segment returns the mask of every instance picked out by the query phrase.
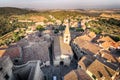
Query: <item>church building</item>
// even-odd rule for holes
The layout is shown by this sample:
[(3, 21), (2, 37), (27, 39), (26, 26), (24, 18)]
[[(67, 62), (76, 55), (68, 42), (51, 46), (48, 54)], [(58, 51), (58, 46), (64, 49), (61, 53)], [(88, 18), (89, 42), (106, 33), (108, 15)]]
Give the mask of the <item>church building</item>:
[(59, 36), (55, 36), (54, 39), (54, 44), (53, 42), (54, 46), (53, 44), (54, 49), (53, 47), (54, 53), (54, 64), (56, 65), (60, 65), (58, 64), (62, 61), (65, 65), (69, 65), (71, 60), (73, 56), (73, 53), (70, 45), (71, 37), (69, 27), (69, 23), (68, 26), (67, 24), (64, 32), (63, 35)]

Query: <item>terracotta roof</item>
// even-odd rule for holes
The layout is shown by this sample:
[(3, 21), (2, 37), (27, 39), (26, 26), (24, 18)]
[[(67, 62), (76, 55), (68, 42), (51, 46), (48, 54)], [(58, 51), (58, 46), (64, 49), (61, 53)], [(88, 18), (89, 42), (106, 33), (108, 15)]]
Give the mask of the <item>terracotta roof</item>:
[(86, 75), (86, 72), (81, 69), (76, 69), (78, 70), (73, 70), (66, 75), (64, 76), (64, 80), (92, 80), (90, 77), (90, 75), (89, 77), (87, 73)]
[(86, 35), (80, 36), (80, 39), (87, 40), (87, 41), (91, 41), (92, 39), (93, 38), (86, 36), (88, 35)]
[(101, 45), (104, 49), (108, 49), (110, 47), (118, 48), (120, 46), (115, 42), (110, 42), (106, 41), (102, 43), (101, 44)]
[(44, 62), (45, 61), (49, 61), (50, 60), (49, 57), (49, 49), (50, 43), (49, 42), (45, 40), (43, 36), (41, 37), (39, 37), (39, 32), (37, 31), (35, 32), (31, 34), (30, 34), (21, 40), (17, 43), (18, 45), (22, 46), (22, 50), (24, 54), (23, 55), (23, 62), (25, 63), (31, 60), (40, 60)]
[(101, 50), (99, 54), (102, 55), (100, 56), (108, 60), (109, 61), (114, 62), (118, 62), (116, 63), (120, 62), (119, 58), (114, 56), (115, 55), (112, 55), (109, 51), (105, 50), (102, 50), (102, 52)]
[(101, 43), (101, 45), (104, 49), (108, 49), (111, 45), (111, 42), (110, 42), (104, 41), (106, 42)]
[(108, 36), (104, 36), (97, 40), (98, 41), (105, 41), (112, 42), (116, 42), (113, 40)]
[(97, 53), (101, 48), (98, 46), (88, 41), (82, 39), (78, 37), (74, 40), (74, 43), (78, 45), (80, 48), (84, 50), (88, 53), (97, 54)]
[(120, 47), (119, 43), (113, 42), (112, 41), (111, 46), (112, 46), (116, 48)]
[(6, 48), (0, 48), (0, 57), (2, 57), (6, 51)]
[(63, 41), (63, 39), (60, 35), (59, 40), (60, 46), (60, 50), (62, 55), (73, 55), (72, 49), (71, 48), (69, 44), (65, 44)]
[(64, 76), (64, 80), (78, 80), (78, 78), (75, 72), (74, 71), (73, 69), (71, 72), (70, 72)]
[(104, 76), (105, 80), (111, 80), (111, 77), (117, 72), (115, 70), (107, 66), (101, 62), (96, 59), (88, 68), (87, 70), (93, 74), (95, 75), (98, 80), (101, 80), (102, 76), (103, 78)]
[(61, 55), (60, 46), (59, 39), (60, 38), (56, 36), (55, 38), (54, 36), (54, 44), (53, 42), (54, 46), (54, 56), (58, 56)]
[(88, 36), (92, 38), (93, 38), (97, 35), (93, 32), (89, 32)]
[(23, 52), (26, 54), (23, 54), (23, 59), (24, 63), (25, 63), (31, 60), (40, 60), (44, 62), (45, 61), (49, 61), (49, 59), (50, 61), (49, 56), (48, 43), (45, 41), (40, 43), (36, 42), (30, 42), (29, 45), (24, 47), (23, 50)]
[(87, 68), (94, 60), (95, 59), (91, 56), (88, 55), (84, 56), (79, 60), (78, 65), (82, 67), (81, 68), (84, 70), (87, 70)]
[(94, 32), (89, 32), (81, 36), (79, 36), (79, 38), (85, 40), (90, 41), (97, 36), (96, 35)]
[(117, 42), (120, 47), (120, 41)]
[(97, 42), (101, 43), (101, 46), (105, 49), (106, 49), (112, 46), (116, 48), (119, 46), (118, 43), (117, 43), (108, 36), (104, 36), (106, 37), (102, 37), (97, 40)]
[(10, 56), (11, 60), (12, 59), (20, 57), (21, 53), (21, 50), (19, 46), (12, 46), (8, 48), (5, 53), (4, 56)]

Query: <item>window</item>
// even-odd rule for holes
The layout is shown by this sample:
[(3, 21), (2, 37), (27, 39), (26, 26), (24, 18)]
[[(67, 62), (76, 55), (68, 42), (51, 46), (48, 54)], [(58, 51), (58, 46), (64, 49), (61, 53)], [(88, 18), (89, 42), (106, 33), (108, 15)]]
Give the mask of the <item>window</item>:
[(64, 62), (62, 61), (60, 61), (60, 65), (64, 65)]
[(18, 59), (15, 59), (14, 62), (17, 63), (18, 63)]
[(81, 68), (80, 64), (79, 67), (80, 68)]
[(96, 80), (96, 76), (94, 75), (91, 76)]
[(66, 43), (68, 41), (66, 38)]
[(7, 74), (3, 77), (7, 80), (9, 79), (9, 75)]
[(102, 77), (103, 77), (103, 75), (99, 70), (98, 72), (99, 76)]
[(2, 69), (4, 68), (0, 67), (0, 71), (4, 70)]
[(65, 37), (68, 38), (68, 36)]

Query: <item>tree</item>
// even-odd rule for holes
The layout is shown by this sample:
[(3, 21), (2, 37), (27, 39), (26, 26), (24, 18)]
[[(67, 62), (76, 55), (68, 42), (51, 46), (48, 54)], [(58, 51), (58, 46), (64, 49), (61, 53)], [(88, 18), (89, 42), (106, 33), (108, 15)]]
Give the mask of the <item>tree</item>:
[(70, 30), (74, 31), (76, 29), (74, 27), (70, 27)]
[(67, 26), (60, 25), (59, 27), (59, 31), (60, 29), (61, 31), (65, 30), (65, 27)]
[(42, 25), (38, 25), (36, 29), (40, 31), (44, 31), (45, 29)]
[(14, 32), (16, 33), (13, 33), (13, 37), (14, 41), (18, 41), (22, 38), (20, 37), (18, 32)]
[(102, 31), (96, 28), (91, 28), (89, 29), (97, 34), (101, 34), (102, 32)]
[(88, 22), (85, 23), (86, 27), (90, 26), (89, 25)]
[(59, 33), (59, 31), (60, 30), (56, 29), (54, 31), (55, 34)]
[(85, 31), (81, 28), (76, 28), (76, 31), (80, 32), (78, 31)]
[(110, 36), (113, 40), (117, 42), (118, 41), (120, 41), (120, 36)]

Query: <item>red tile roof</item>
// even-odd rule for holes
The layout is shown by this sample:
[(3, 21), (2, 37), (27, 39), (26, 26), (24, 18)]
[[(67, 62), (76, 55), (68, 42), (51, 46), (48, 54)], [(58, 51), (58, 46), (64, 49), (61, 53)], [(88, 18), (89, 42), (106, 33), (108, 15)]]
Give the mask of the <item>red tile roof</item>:
[(82, 67), (81, 68), (84, 70), (87, 70), (87, 67), (95, 60), (94, 57), (90, 56), (91, 55), (87, 55), (85, 56), (84, 56), (79, 60), (78, 65)]
[(100, 56), (106, 59), (111, 62), (118, 62), (116, 63), (120, 62), (119, 58), (113, 55), (108, 51), (106, 50), (102, 50), (102, 52), (101, 50), (99, 54), (102, 55)]
[(93, 80), (89, 77), (91, 76), (88, 76), (88, 73), (87, 75), (85, 71), (81, 69), (76, 69), (78, 70), (73, 70), (64, 76), (64, 80)]
[(97, 40), (97, 42), (101, 42), (101, 46), (105, 49), (107, 49), (112, 46), (113, 47), (117, 48), (118, 46), (119, 48), (119, 44), (117, 43), (108, 36), (104, 36), (106, 37), (101, 37), (101, 38)]
[(92, 41), (92, 39), (96, 37), (96, 34), (94, 32), (91, 32), (87, 33), (81, 36), (79, 36), (79, 39), (87, 40), (88, 41)]
[(101, 48), (98, 46), (88, 41), (81, 39), (78, 37), (74, 40), (75, 44), (76, 44), (82, 49), (86, 51), (88, 53), (97, 54), (97, 51), (98, 53)]
[(12, 46), (8, 48), (3, 56), (10, 56), (11, 60), (12, 59), (20, 57), (21, 51), (20, 52), (20, 47), (18, 46)]
[(0, 49), (0, 57), (2, 57), (6, 51), (6, 49)]
[(95, 75), (98, 80), (101, 80), (102, 77), (106, 78), (104, 79), (107, 80), (111, 80), (112, 76), (118, 71), (116, 71), (113, 69), (107, 66), (101, 62), (96, 59), (88, 68), (87, 70), (93, 74)]

